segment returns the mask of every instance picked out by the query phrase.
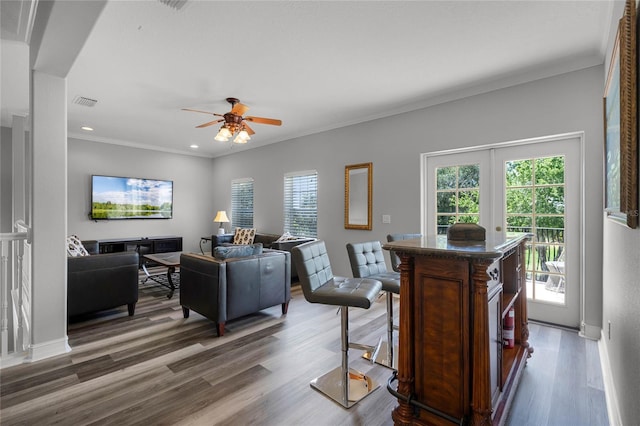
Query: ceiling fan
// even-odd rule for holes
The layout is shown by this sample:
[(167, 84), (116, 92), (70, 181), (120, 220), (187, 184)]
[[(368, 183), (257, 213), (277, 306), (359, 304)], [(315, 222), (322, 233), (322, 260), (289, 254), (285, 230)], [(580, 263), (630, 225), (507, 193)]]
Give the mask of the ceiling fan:
[(181, 110), (208, 114), (217, 116), (222, 118), (207, 122), (195, 127), (200, 128), (208, 127), (221, 122), (225, 122), (214, 139), (220, 141), (228, 141), (236, 132), (238, 133), (234, 141), (236, 143), (247, 143), (251, 136), (255, 133), (249, 126), (247, 122), (280, 126), (282, 122), (281, 120), (261, 117), (247, 116), (242, 116), (249, 108), (247, 105), (241, 104), (237, 98), (230, 97), (225, 100), (230, 103), (233, 108), (229, 112), (222, 114), (199, 110), (184, 108)]

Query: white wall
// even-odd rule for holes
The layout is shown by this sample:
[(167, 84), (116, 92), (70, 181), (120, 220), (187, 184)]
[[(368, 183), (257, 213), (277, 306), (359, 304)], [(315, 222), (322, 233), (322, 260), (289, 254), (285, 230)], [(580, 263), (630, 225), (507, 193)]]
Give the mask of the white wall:
[(13, 232), (12, 213), (12, 130), (8, 127), (0, 127), (0, 202), (0, 232), (6, 233)]
[[(111, 238), (144, 237), (176, 235), (183, 237), (183, 251), (199, 251), (200, 236), (210, 236), (215, 230), (213, 219), (215, 215), (214, 197), (211, 189), (217, 184), (211, 179), (212, 159), (184, 155), (180, 155), (75, 139), (68, 139), (68, 233), (77, 235), (83, 240)], [(172, 219), (162, 220), (149, 219), (131, 220), (93, 221), (89, 219), (90, 206), (91, 174), (109, 175), (169, 180), (174, 181), (173, 196), (174, 211)]]
[[(583, 70), (491, 92), (387, 118), (296, 139), (261, 148), (214, 159), (213, 179), (216, 183), (213, 194), (216, 200), (216, 209), (230, 208), (230, 180), (245, 177), (254, 177), (254, 223), (259, 231), (278, 233), (282, 231), (283, 174), (291, 171), (317, 169), (319, 182), (319, 238), (326, 241), (334, 274), (351, 276), (345, 243), (377, 239), (385, 242), (387, 233), (420, 232), (420, 153), (480, 145), (578, 131), (585, 131), (587, 181), (588, 195), (586, 202), (586, 282), (587, 324), (600, 328), (602, 295), (601, 281), (602, 205), (602, 159), (603, 133), (602, 118), (603, 66)], [(373, 231), (344, 230), (344, 165), (364, 162), (373, 162)], [(382, 214), (391, 214), (391, 224), (382, 224)]]
[[(605, 379), (609, 377), (608, 398), (612, 424), (635, 425), (640, 421), (640, 405), (637, 400), (640, 393), (640, 317), (638, 311), (640, 304), (640, 228), (631, 229), (605, 218), (603, 229), (603, 327), (601, 344), (604, 356), (602, 360)], [(616, 32), (618, 19), (622, 16), (624, 4), (617, 4), (613, 16), (609, 41), (608, 58), (610, 57)], [(601, 79), (603, 86), (609, 61), (607, 61)], [(609, 334), (609, 322), (612, 326)]]
[(66, 331), (66, 297), (67, 281), (66, 252), (62, 249), (66, 234), (67, 180), (67, 142), (66, 79), (35, 70), (31, 74), (31, 108), (33, 120), (32, 126), (33, 190), (31, 262), (32, 267), (30, 300), (31, 306), (29, 358), (33, 361), (68, 351)]

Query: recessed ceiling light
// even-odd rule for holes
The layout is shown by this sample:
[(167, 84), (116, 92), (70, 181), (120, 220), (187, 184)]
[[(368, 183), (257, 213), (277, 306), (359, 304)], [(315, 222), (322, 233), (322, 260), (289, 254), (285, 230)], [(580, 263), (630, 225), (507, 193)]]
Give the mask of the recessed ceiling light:
[(87, 126), (82, 126), (81, 129), (87, 131), (93, 131), (95, 130), (91, 127)]
[(199, 148), (199, 146), (195, 144), (193, 144), (189, 146), (191, 147), (189, 148), (195, 149)]

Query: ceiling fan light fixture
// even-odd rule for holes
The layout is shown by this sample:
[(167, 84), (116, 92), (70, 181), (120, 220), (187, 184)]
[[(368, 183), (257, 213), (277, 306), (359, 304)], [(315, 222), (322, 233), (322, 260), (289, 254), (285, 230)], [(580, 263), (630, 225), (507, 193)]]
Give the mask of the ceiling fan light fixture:
[(218, 141), (225, 142), (229, 140), (231, 138), (232, 134), (226, 126), (222, 126), (215, 138), (214, 139)]
[(245, 131), (244, 129), (240, 131), (234, 140), (234, 143), (242, 144), (247, 143), (250, 139), (250, 137), (246, 130)]
[[(232, 110), (224, 114), (188, 108), (183, 108), (184, 111), (188, 111), (207, 114), (223, 118), (211, 120), (195, 127), (198, 128), (203, 128), (211, 126), (217, 123), (224, 122), (222, 126), (214, 138), (216, 141), (225, 142), (234, 137), (233, 142), (240, 144), (245, 144), (252, 138), (249, 136), (255, 133), (247, 122), (280, 126), (283, 121), (276, 119), (251, 116), (243, 117), (244, 113), (250, 108), (248, 106), (241, 104), (237, 98), (228, 98), (226, 99), (232, 106)], [(166, 0), (170, 2), (175, 0)]]

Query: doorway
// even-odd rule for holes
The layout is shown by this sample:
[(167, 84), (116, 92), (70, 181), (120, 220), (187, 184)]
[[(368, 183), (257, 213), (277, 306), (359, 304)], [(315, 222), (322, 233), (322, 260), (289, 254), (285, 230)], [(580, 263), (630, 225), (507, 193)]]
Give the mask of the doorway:
[(583, 215), (582, 144), (582, 132), (537, 139), (504, 143), (462, 150), (423, 154), (423, 234), (445, 234), (450, 225), (457, 222), (476, 223), (493, 232), (504, 234), (514, 232), (527, 232), (535, 235), (527, 244), (525, 263), (529, 319), (579, 329), (582, 292)]

